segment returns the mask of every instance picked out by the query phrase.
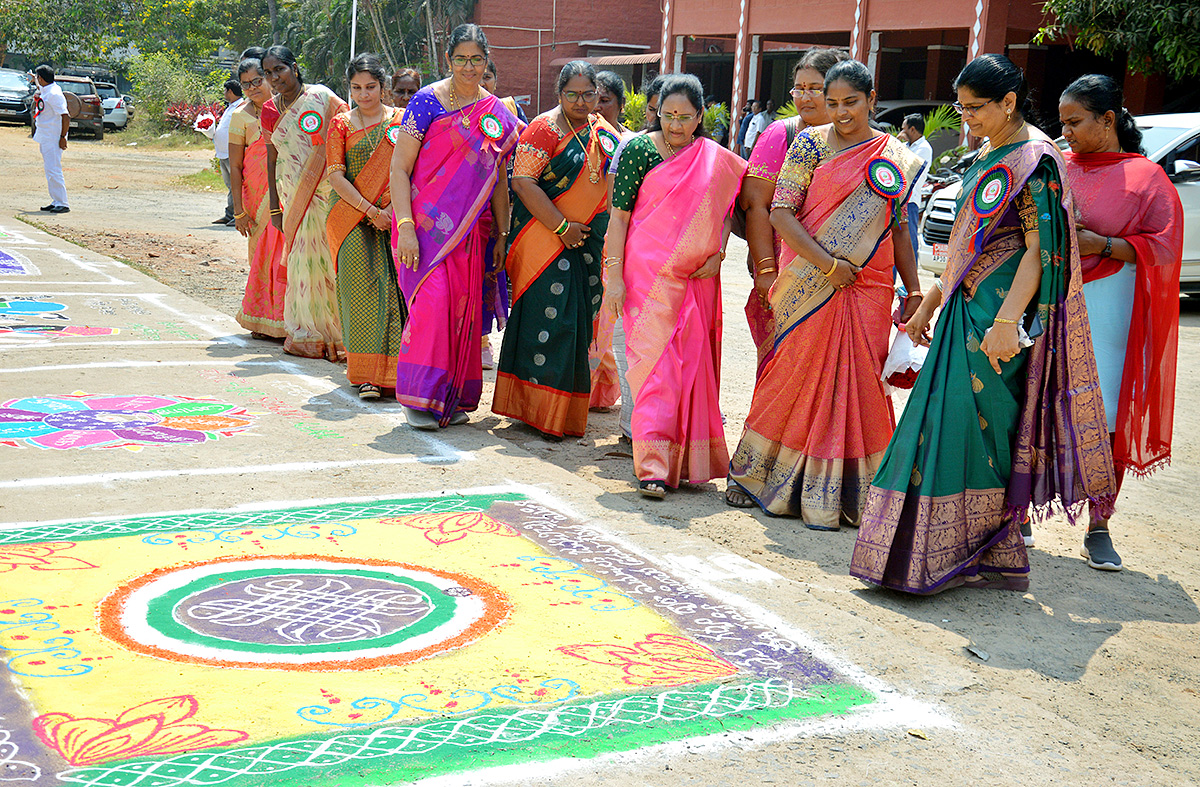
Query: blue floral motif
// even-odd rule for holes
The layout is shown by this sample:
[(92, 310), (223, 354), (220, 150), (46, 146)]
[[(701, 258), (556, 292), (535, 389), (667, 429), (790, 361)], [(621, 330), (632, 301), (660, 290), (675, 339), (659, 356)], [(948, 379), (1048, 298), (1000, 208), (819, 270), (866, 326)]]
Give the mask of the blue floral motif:
[(589, 574), (581, 564), (562, 558), (543, 556), (520, 556), (518, 560), (540, 564), (530, 566), (531, 570), (553, 580), (565, 582), (559, 589), (569, 593), (576, 598), (589, 599), (598, 598), (602, 600), (590, 606), (592, 610), (600, 612), (628, 611), (639, 606), (639, 602), (611, 588), (608, 583)]
[[(0, 645), (7, 653), (5, 660), (9, 671), (15, 674), (33, 677), (71, 677), (83, 675), (91, 671), (93, 666), (72, 662), (82, 656), (81, 652), (73, 647), (74, 639), (68, 636), (50, 637), (39, 641), (31, 648), (21, 647), (15, 644), (26, 640), (16, 640), (12, 635), (23, 628), (33, 632), (53, 632), (62, 628), (50, 612), (25, 612), (11, 619), (6, 616), (0, 620)], [(41, 606), (46, 602), (33, 598), (0, 601), (0, 607), (15, 609)]]

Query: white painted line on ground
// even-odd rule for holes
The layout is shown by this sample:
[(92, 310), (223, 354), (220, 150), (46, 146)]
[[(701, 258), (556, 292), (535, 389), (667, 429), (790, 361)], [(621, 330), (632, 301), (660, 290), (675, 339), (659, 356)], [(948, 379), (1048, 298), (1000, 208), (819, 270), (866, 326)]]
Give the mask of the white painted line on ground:
[(107, 362), (97, 362), (77, 364), (50, 365), (18, 368), (0, 368), (0, 374), (11, 374), (89, 369), (106, 369), (162, 367), (197, 366), (227, 366), (241, 364), (250, 364), (256, 362), (248, 361), (208, 359), (195, 361), (146, 361), (126, 360)]
[[(199, 345), (206, 346), (216, 343), (222, 343), (219, 339), (195, 340), (127, 340), (115, 339), (105, 342), (79, 342), (59, 341), (43, 338), (39, 339), (37, 334), (32, 334), (30, 339), (10, 340), (11, 344), (0, 343), (4, 350), (16, 350), (33, 349), (46, 350), (61, 349), (68, 350), (83, 347), (105, 347), (111, 349), (118, 349), (130, 346)], [(12, 327), (20, 327), (19, 323)]]
[[(411, 456), (374, 459), (287, 463), (270, 465), (256, 465), (209, 468), (187, 468), (166, 470), (119, 472), (88, 475), (29, 478), (0, 482), (0, 489), (11, 489), (36, 487), (81, 486), (131, 481), (152, 480), (166, 478), (238, 475), (242, 474), (315, 472), (336, 469), (385, 465), (424, 464), (436, 464), (475, 460), (475, 456), (469, 452), (456, 452), (452, 457), (442, 454), (426, 456)], [(10, 525), (0, 525), (1, 530)]]

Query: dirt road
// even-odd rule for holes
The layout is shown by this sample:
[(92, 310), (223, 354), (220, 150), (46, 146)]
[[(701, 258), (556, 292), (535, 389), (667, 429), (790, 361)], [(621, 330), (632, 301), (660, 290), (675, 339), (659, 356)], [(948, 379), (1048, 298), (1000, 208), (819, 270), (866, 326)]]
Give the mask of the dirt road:
[[(1039, 529), (1032, 554), (1032, 589), (1026, 594), (960, 591), (924, 600), (866, 588), (846, 572), (855, 532), (816, 533), (794, 521), (729, 509), (721, 498), (723, 482), (685, 488), (664, 504), (647, 503), (633, 491), (629, 447), (617, 441), (616, 413), (592, 414), (586, 438), (550, 445), (526, 427), (480, 409), (470, 424), (481, 441), (508, 441), (584, 480), (616, 529), (626, 522), (646, 523), (672, 533), (705, 539), (797, 583), (777, 601), (808, 622), (814, 635), (830, 637), (864, 669), (911, 694), (943, 705), (964, 727), (944, 740), (886, 739), (869, 732), (832, 747), (805, 742), (715, 759), (711, 765), (732, 779), (746, 773), (761, 782), (820, 783), (835, 776), (850, 784), (931, 784), (973, 773), (993, 784), (1193, 784), (1200, 778), (1200, 551), (1196, 489), (1200, 479), (1200, 391), (1193, 382), (1200, 369), (1200, 299), (1183, 301), (1174, 464), (1148, 480), (1128, 480), (1111, 528), (1127, 570), (1116, 575), (1090, 570), (1078, 556), (1083, 531), (1060, 518)], [(171, 180), (208, 165), (205, 151), (149, 153), (74, 142), (63, 160), (73, 212), (52, 218), (35, 210), (46, 198), (38, 150), (18, 128), (0, 128), (1, 214), (27, 219), (102, 254), (128, 259), (169, 285), (231, 316), (237, 310), (246, 266), (244, 241), (233, 230), (208, 224), (223, 208), (223, 194), (179, 191)], [(724, 272), (725, 334), (722, 394), (728, 443), (735, 445), (748, 409), (753, 379), (753, 353), (741, 311), (748, 292), (744, 247), (735, 247)], [(708, 767), (692, 762), (671, 783), (703, 779)], [(966, 650), (969, 644), (987, 655), (986, 661)], [(646, 774), (642, 784), (667, 783)], [(844, 625), (847, 615), (862, 625)]]

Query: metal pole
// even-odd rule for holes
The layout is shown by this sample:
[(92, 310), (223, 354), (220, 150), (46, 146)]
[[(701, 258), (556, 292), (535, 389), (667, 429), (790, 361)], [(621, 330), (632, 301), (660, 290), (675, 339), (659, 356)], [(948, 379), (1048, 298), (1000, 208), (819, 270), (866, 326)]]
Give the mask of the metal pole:
[[(357, 28), (358, 6), (358, 0), (353, 0), (352, 5), (352, 19), (350, 37), (350, 58), (352, 61), (356, 54), (356, 40)], [(347, 104), (351, 103), (350, 94), (350, 88), (347, 84)]]

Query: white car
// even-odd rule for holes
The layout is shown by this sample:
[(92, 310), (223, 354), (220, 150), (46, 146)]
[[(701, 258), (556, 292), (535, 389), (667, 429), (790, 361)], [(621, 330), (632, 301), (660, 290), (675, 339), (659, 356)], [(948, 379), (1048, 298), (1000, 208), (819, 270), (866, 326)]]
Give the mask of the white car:
[[(1200, 112), (1142, 116), (1134, 119), (1144, 135), (1143, 146), (1149, 158), (1163, 167), (1179, 192), (1184, 211), (1184, 247), (1181, 276), (1181, 292), (1200, 294)], [(944, 271), (946, 263), (946, 247), (954, 220), (961, 187), (960, 182), (935, 192), (923, 217), (920, 234), (919, 267), (938, 275)], [(1059, 140), (1060, 148), (1066, 144)]]
[(104, 114), (103, 122), (106, 128), (117, 129), (125, 127), (129, 120), (125, 99), (116, 86), (110, 83), (96, 82), (96, 88), (102, 99)]

